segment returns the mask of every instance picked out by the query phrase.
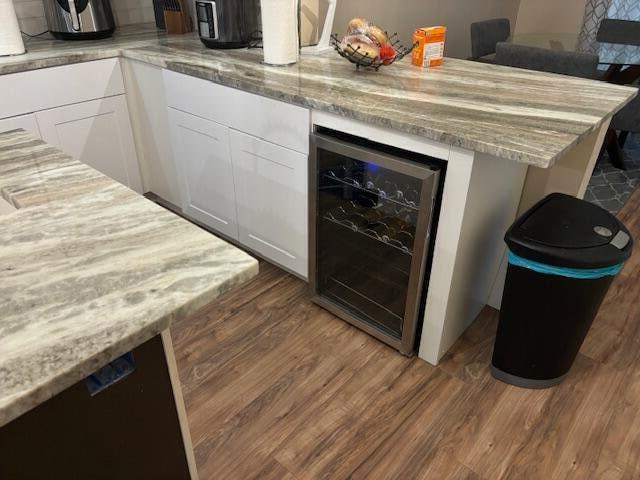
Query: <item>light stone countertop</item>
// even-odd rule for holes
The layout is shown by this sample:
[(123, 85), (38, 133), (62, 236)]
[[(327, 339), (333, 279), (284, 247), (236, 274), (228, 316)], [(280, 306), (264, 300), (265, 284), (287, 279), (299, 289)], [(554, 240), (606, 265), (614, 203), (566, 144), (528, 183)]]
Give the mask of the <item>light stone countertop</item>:
[(173, 320), (187, 316), (212, 301), (222, 293), (257, 274), (258, 262), (237, 248), (186, 221), (85, 165), (71, 159), (60, 151), (20, 130), (0, 134), (0, 196), (18, 209), (0, 216), (0, 427), (84, 378), (106, 364), (168, 328)]
[(168, 36), (158, 33), (152, 25), (121, 28), (112, 39), (89, 42), (68, 42), (49, 40), (30, 40), (27, 55), (0, 59), (0, 74), (4, 74), (113, 57), (124, 57), (316, 110), (332, 113), (389, 129), (531, 165), (547, 168), (600, 126), (637, 94), (636, 89), (590, 80), (447, 58), (444, 67), (426, 70), (412, 66), (409, 58), (378, 71), (355, 71), (355, 67), (333, 52), (315, 56), (302, 56), (297, 64), (286, 67), (272, 67), (261, 64), (262, 50), (211, 50), (204, 47), (195, 34)]

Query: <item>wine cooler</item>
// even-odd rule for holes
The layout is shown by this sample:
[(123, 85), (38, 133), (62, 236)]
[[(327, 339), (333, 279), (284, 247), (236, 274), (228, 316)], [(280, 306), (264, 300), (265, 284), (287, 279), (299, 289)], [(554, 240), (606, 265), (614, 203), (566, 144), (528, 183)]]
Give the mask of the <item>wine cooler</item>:
[(428, 157), (379, 146), (366, 140), (318, 127), (311, 140), (310, 189), (310, 280), (314, 302), (407, 355), (414, 353), (423, 290), (428, 262), (431, 231), (435, 214), (442, 162)]

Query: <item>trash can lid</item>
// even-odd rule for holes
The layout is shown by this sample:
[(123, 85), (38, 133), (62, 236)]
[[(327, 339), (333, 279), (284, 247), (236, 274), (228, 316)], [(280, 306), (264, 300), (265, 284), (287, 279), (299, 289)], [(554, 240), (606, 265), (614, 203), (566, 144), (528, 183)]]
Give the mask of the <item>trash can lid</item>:
[(613, 266), (626, 261), (631, 255), (633, 241), (629, 232), (613, 215), (595, 204), (560, 193), (552, 193), (535, 205), (517, 220), (506, 233), (505, 240), (509, 247), (515, 254), (527, 259), (555, 266), (588, 269)]

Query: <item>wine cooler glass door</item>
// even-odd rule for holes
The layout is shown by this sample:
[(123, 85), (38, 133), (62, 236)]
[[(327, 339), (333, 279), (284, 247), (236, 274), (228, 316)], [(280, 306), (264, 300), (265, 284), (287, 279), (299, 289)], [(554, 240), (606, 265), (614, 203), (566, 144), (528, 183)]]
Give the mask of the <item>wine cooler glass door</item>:
[(422, 283), (433, 203), (439, 173), (433, 167), (398, 158), (321, 135), (315, 135), (312, 162), (315, 175), (312, 187), (311, 280), (317, 302), (406, 353), (413, 352), (420, 288)]

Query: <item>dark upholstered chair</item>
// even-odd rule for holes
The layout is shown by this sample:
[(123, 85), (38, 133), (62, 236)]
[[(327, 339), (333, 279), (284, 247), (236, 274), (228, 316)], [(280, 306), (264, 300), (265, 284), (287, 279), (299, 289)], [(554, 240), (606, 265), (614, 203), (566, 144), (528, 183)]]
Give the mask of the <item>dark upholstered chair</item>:
[(612, 19), (604, 19), (601, 23), (596, 38), (597, 42), (640, 46), (640, 22), (636, 21)]
[(509, 19), (493, 19), (480, 22), (472, 23), (470, 28), (471, 36), (471, 43), (472, 55), (471, 59), (479, 61), (485, 61), (492, 64), (492, 59), (483, 59), (482, 57), (496, 53), (496, 46), (498, 42), (503, 42), (507, 40), (511, 34), (510, 23)]
[[(597, 35), (598, 42), (626, 45), (640, 46), (640, 21), (635, 21), (612, 19), (604, 19), (601, 23)], [(616, 140), (615, 135), (608, 141), (612, 142), (619, 141), (620, 146), (623, 146), (629, 133), (640, 133), (640, 98), (636, 97), (633, 101), (626, 106), (617, 114), (613, 117), (610, 128), (620, 132), (619, 136)], [(622, 151), (619, 152), (620, 160), (619, 164), (613, 163), (620, 168), (625, 168)], [(637, 80), (634, 85), (638, 86)]]
[(629, 133), (640, 133), (640, 96), (639, 95), (614, 116), (611, 122), (611, 128), (617, 131), (620, 131), (619, 141), (621, 146), (624, 146), (626, 140)]
[(525, 69), (547, 72), (592, 79), (598, 78), (598, 69), (599, 59), (597, 55), (585, 53), (558, 51), (534, 47), (525, 46), (501, 42), (496, 47), (496, 64)]

